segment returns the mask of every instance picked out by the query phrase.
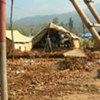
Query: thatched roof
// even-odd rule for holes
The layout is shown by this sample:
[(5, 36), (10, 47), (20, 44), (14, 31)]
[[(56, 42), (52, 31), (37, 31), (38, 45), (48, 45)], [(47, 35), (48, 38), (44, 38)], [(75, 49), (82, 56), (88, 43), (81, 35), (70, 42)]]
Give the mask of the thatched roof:
[[(13, 30), (14, 43), (15, 42), (23, 42), (23, 43), (27, 42), (31, 42), (32, 38), (27, 37), (18, 32), (17, 30)], [(6, 33), (6, 38), (9, 38), (7, 39), (12, 40), (11, 34), (11, 30), (7, 30)]]
[(49, 25), (48, 25), (34, 37), (32, 41), (33, 41), (33, 46), (41, 40), (43, 36), (47, 33), (48, 29), (53, 29), (57, 31), (62, 32), (64, 34), (68, 35), (68, 37), (75, 39), (79, 39), (79, 37), (75, 35), (72, 34), (72, 33), (61, 26), (55, 25), (55, 24), (51, 22)]

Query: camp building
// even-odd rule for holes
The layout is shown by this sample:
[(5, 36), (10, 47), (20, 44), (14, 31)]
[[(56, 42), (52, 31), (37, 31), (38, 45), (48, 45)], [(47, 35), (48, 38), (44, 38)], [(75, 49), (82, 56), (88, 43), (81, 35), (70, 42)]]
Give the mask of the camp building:
[[(15, 50), (21, 50), (22, 52), (26, 52), (31, 50), (32, 48), (32, 38), (27, 37), (23, 35), (16, 30), (13, 30), (14, 46)], [(11, 30), (7, 30), (6, 33), (7, 49), (7, 53), (11, 50), (12, 46), (11, 48), (12, 37), (11, 34)]]
[(69, 44), (70, 43), (71, 44), (73, 48), (79, 48), (80, 47), (79, 42), (79, 37), (76, 35), (70, 32), (61, 26), (55, 25), (55, 24), (51, 22), (52, 23), (48, 23), (50, 24), (48, 25), (41, 31), (32, 39), (32, 45), (33, 47), (37, 47), (41, 48), (39, 47), (44, 47), (46, 42), (46, 38), (48, 34), (49, 34), (52, 44), (56, 45), (59, 44), (64, 43)]

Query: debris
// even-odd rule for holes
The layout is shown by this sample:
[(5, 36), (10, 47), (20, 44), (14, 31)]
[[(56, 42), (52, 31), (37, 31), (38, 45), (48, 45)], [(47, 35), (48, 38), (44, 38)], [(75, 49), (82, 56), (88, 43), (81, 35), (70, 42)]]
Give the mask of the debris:
[(87, 62), (88, 67), (89, 66), (93, 66), (94, 64), (94, 62)]
[(98, 88), (98, 92), (100, 93), (100, 88)]
[(35, 63), (34, 59), (33, 61), (32, 59), (30, 63), (31, 65)]
[(24, 74), (26, 72), (22, 70), (20, 71), (19, 71), (17, 69), (16, 74)]
[(72, 50), (63, 54), (65, 58), (66, 66), (66, 68), (70, 68), (72, 70), (83, 69), (84, 67), (85, 60), (87, 57), (84, 52), (78, 49), (74, 49), (76, 50)]
[(85, 69), (87, 72), (90, 72), (94, 69), (91, 67), (89, 67)]
[(66, 69), (66, 65), (65, 61), (61, 62), (60, 61), (58, 69), (61, 70), (65, 70)]
[(100, 60), (99, 60), (95, 63), (100, 64)]
[(25, 61), (26, 64), (29, 64), (29, 61)]
[[(93, 60), (94, 59), (92, 55), (92, 57), (92, 61), (90, 56), (88, 59), (75, 57), (69, 57), (65, 60), (69, 61), (66, 63), (64, 58), (55, 58), (59, 56), (54, 57), (55, 53), (49, 54), (46, 55), (46, 53), (43, 54), (39, 53), (37, 58), (36, 59), (32, 58), (28, 59), (30, 58), (15, 59), (13, 63), (9, 58), (7, 62), (8, 72), (8, 78), (9, 94), (9, 98), (12, 100), (21, 100), (46, 100), (44, 97), (46, 96), (51, 99), (51, 95), (54, 100), (58, 100), (57, 97), (68, 96), (68, 94), (72, 94), (73, 95), (74, 93), (80, 95), (80, 93), (87, 95), (93, 93), (93, 95), (100, 93), (100, 89), (99, 88), (100, 84), (100, 80), (98, 77), (97, 79), (97, 75), (100, 76), (99, 73), (100, 71), (96, 71), (99, 69), (99, 64), (97, 64), (97, 61), (100, 60), (100, 58), (95, 60)], [(59, 49), (59, 51), (58, 55), (62, 53), (61, 49)], [(65, 69), (58, 70), (58, 67), (62, 68), (63, 66), (64, 68)], [(91, 86), (91, 84), (95, 84), (97, 86)], [(50, 57), (45, 58), (44, 55), (48, 56)], [(51, 54), (53, 56), (50, 58)], [(87, 70), (88, 70), (88, 72), (84, 71)], [(29, 61), (26, 63), (24, 62)], [(41, 57), (38, 56), (40, 55)], [(73, 68), (72, 70), (70, 69)], [(91, 70), (92, 67), (92, 72)], [(93, 78), (95, 78), (96, 76), (96, 79)], [(56, 54), (57, 55), (57, 51)], [(38, 95), (39, 93), (39, 97)]]

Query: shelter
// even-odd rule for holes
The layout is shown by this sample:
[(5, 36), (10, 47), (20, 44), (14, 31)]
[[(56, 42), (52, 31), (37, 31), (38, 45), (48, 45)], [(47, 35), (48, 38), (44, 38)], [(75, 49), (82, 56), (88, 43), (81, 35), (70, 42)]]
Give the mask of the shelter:
[[(14, 40), (14, 44), (15, 50), (21, 50), (22, 52), (26, 52), (31, 50), (32, 48), (32, 38), (27, 37), (23, 35), (16, 30), (14, 30), (13, 33)], [(12, 31), (8, 30), (7, 29), (6, 34), (7, 48), (7, 54), (11, 49), (11, 43), (12, 41), (11, 32)]]
[(84, 33), (86, 34), (81, 34), (81, 37), (85, 37), (86, 38), (92, 37), (92, 34), (90, 33)]
[(65, 58), (70, 57), (82, 58), (86, 58), (87, 56), (83, 51), (79, 49), (74, 49), (76, 50), (72, 50), (64, 53), (63, 54)]
[(79, 37), (74, 34), (73, 34), (64, 28), (60, 26), (56, 25), (55, 24), (51, 22), (49, 25), (48, 25), (41, 31), (32, 39), (32, 43), (33, 47), (38, 47), (36, 46), (41, 47), (41, 46), (44, 47), (45, 46), (47, 34), (48, 36), (48, 33), (53, 44), (56, 44), (54, 45), (62, 43), (62, 39), (63, 37), (61, 36), (63, 33), (64, 37), (64, 38), (67, 42), (64, 42), (67, 44), (69, 41), (72, 47), (73, 45), (73, 48), (79, 48)]

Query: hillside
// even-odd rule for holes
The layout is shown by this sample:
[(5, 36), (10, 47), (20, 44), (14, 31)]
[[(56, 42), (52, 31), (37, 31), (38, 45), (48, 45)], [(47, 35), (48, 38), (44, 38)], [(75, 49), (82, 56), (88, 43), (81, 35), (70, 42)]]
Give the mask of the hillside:
[[(72, 11), (74, 12), (65, 13), (61, 14), (51, 15), (38, 16), (34, 16), (23, 18), (14, 22), (14, 26), (21, 27), (19, 28), (24, 28), (28, 29), (33, 28), (33, 29), (40, 26), (40, 24), (48, 23), (52, 21), (55, 17), (58, 17), (59, 18), (59, 22), (69, 23), (68, 22), (70, 17), (72, 17), (73, 18), (75, 27), (79, 27), (81, 23), (82, 23), (80, 18), (78, 14), (76, 13), (78, 12)], [(86, 9), (84, 9), (85, 12), (90, 19), (90, 20), (95, 21), (88, 10)], [(99, 8), (99, 4), (97, 4), (93, 6), (97, 9), (97, 10), (99, 13), (100, 14)]]

